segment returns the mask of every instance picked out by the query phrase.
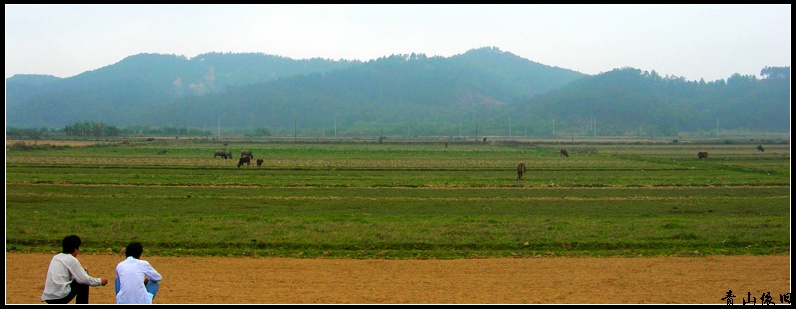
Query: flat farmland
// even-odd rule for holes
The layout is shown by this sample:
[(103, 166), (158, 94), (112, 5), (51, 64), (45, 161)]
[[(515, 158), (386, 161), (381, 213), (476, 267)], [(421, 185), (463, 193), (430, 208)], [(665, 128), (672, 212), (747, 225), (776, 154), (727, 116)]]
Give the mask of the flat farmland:
[[(738, 305), (751, 295), (761, 303), (767, 292), (777, 304), (790, 293), (790, 145), (769, 145), (760, 153), (752, 144), (529, 143), (419, 143), (234, 141), (226, 144), (212, 140), (162, 139), (148, 142), (141, 138), (128, 141), (68, 141), (6, 142), (6, 304), (39, 304), (47, 263), (65, 235), (78, 234), (84, 240), (79, 260), (96, 275), (114, 280), (113, 267), (124, 258), (121, 249), (132, 240), (144, 243), (144, 258), (165, 276), (156, 304), (632, 304), (726, 304), (725, 294), (731, 290)], [(112, 287), (92, 288), (92, 304), (114, 304)], [(265, 164), (237, 167), (240, 150), (249, 150)], [(233, 151), (233, 160), (212, 157), (215, 150)], [(517, 179), (516, 166), (521, 161), (529, 168), (522, 179)], [(708, 159), (697, 159), (698, 151), (709, 151)], [(569, 157), (559, 156), (560, 148), (568, 149)]]
[[(164, 255), (383, 258), (402, 259), (547, 256), (684, 256), (790, 253), (790, 145), (767, 145), (764, 153), (749, 144), (578, 144), (560, 145), (533, 143), (418, 143), (237, 141), (226, 145), (211, 140), (159, 140), (147, 142), (142, 139), (127, 143), (99, 141), (91, 145), (67, 146), (42, 142), (24, 147), (10, 147), (6, 154), (6, 246), (22, 252), (50, 252), (65, 234), (79, 233), (95, 251), (117, 250), (133, 239), (142, 242), (150, 254)], [(246, 148), (265, 163), (237, 166), (239, 153)], [(213, 158), (214, 150), (232, 151), (234, 159)], [(515, 168), (520, 161), (527, 165), (527, 173), (518, 181)], [(709, 151), (709, 159), (697, 159), (698, 151)], [(568, 148), (570, 157), (560, 156), (559, 148)]]

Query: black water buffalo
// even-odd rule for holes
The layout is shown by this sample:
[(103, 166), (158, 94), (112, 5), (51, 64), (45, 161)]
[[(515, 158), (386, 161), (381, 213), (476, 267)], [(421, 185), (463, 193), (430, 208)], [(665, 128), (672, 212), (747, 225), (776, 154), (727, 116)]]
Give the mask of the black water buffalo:
[(763, 152), (764, 152), (764, 147), (763, 149), (762, 145), (758, 145), (757, 148), (758, 151)]
[(253, 155), (251, 151), (249, 150), (242, 150), (241, 153), (241, 157), (243, 157), (245, 156), (250, 158), (251, 160), (253, 157)]
[(698, 158), (700, 159), (704, 159), (702, 158), (706, 159), (708, 156), (708, 152), (698, 152)]
[(250, 157), (246, 156), (239, 158), (239, 162), (237, 166), (239, 168), (244, 164), (246, 164), (248, 167), (250, 164)]
[(569, 157), (568, 152), (567, 150), (563, 149), (560, 150), (560, 155), (565, 157)]
[(158, 151), (157, 154), (157, 155), (161, 155), (166, 153), (168, 151), (164, 150), (160, 150), (162, 151)]
[(219, 156), (225, 159), (227, 159), (228, 158), (227, 153), (221, 150), (216, 150), (214, 153), (214, 158), (219, 157)]
[(256, 162), (257, 166), (260, 167), (264, 161), (263, 159), (257, 159)]
[(517, 179), (520, 180), (526, 171), (526, 167), (524, 163), (519, 163), (517, 167)]

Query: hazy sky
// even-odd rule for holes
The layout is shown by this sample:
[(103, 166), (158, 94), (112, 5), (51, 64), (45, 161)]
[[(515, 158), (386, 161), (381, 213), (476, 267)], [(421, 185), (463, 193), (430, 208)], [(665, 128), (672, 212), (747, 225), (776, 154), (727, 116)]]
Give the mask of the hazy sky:
[(43, 74), (68, 77), (114, 64), (129, 56), (142, 53), (175, 54), (191, 58), (207, 52), (261, 53), (299, 59), (313, 58), (361, 60), (365, 61), (395, 54), (423, 53), (429, 56), (451, 57), (475, 48), (493, 47), (545, 65), (569, 69), (587, 74), (598, 74), (618, 68), (627, 67), (695, 80), (703, 78), (707, 81), (726, 79), (735, 73), (758, 76), (764, 66), (791, 66), (791, 4), (759, 5), (342, 5), (32, 5), (5, 4), (5, 78), (18, 74)]

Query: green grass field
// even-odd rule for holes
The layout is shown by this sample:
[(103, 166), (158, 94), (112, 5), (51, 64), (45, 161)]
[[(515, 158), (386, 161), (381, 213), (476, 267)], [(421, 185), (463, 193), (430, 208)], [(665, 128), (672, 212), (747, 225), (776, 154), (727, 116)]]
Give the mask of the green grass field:
[[(142, 138), (126, 144), (104, 141), (84, 146), (56, 146), (44, 142), (11, 144), (6, 151), (6, 250), (45, 252), (60, 250), (60, 240), (69, 233), (82, 236), (84, 252), (117, 251), (131, 241), (142, 241), (149, 255), (176, 256), (187, 255), (374, 258), (458, 258), (550, 256), (623, 256), (775, 254), (790, 253), (790, 144), (766, 145), (766, 152), (758, 152), (752, 144), (717, 144), (571, 143), (566, 145), (525, 142), (451, 143), (446, 147), (442, 142), (346, 142), (234, 141), (226, 145), (207, 139), (158, 140), (148, 143)], [(264, 166), (237, 166), (237, 158), (241, 149), (253, 150), (255, 159), (264, 159)], [(231, 150), (235, 159), (212, 158), (215, 150)], [(522, 180), (517, 180), (516, 165), (523, 161), (528, 169)], [(696, 153), (708, 150), (710, 158), (699, 160)], [(561, 147), (569, 150), (569, 158), (558, 155)]]

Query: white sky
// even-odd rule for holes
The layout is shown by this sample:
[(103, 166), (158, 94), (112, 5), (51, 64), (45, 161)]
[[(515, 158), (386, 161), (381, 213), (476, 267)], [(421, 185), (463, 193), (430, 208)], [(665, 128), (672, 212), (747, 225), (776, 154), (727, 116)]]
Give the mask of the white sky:
[(18, 74), (43, 74), (68, 77), (114, 64), (129, 56), (141, 53), (152, 53), (182, 55), (191, 58), (207, 52), (261, 53), (299, 59), (315, 58), (360, 60), (365, 61), (395, 54), (423, 53), (427, 55), (448, 57), (464, 53), (470, 49), (493, 46), (534, 62), (590, 74), (598, 74), (618, 68), (627, 67), (695, 80), (703, 78), (707, 81), (726, 79), (735, 73), (758, 76), (765, 66), (791, 66), (791, 4), (759, 5), (455, 5), (90, 5), (31, 5), (5, 4), (5, 78)]

